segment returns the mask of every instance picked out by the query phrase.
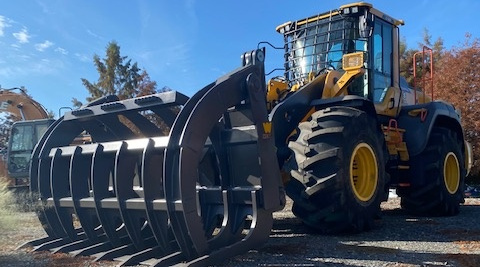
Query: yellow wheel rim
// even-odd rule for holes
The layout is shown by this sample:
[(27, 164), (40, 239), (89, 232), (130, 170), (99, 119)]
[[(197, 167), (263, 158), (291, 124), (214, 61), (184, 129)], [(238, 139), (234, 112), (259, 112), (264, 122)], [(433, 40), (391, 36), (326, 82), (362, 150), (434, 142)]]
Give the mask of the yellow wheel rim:
[(455, 194), (457, 191), (459, 187), (460, 181), (460, 171), (459, 164), (458, 160), (456, 156), (453, 152), (451, 152), (446, 155), (444, 162), (444, 182), (446, 186), (446, 188), (450, 194)]
[(364, 143), (359, 143), (355, 148), (352, 154), (350, 165), (350, 182), (354, 193), (357, 199), (361, 201), (366, 202), (370, 200), (374, 195), (377, 188), (378, 178), (378, 173), (377, 162), (375, 154), (372, 148), (368, 144)]

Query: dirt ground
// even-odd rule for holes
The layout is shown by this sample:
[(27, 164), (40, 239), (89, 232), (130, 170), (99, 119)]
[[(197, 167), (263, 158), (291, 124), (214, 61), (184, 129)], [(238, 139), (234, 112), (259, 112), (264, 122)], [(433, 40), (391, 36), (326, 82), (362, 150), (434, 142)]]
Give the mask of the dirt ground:
[[(469, 198), (462, 207), (460, 215), (447, 218), (416, 218), (405, 215), (399, 208), (399, 198), (394, 198), (382, 204), (384, 214), (377, 229), (351, 237), (347, 236), (335, 237), (314, 235), (290, 213), (291, 203), (289, 202), (283, 211), (275, 213), (276, 219), (270, 240), (264, 247), (226, 261), (222, 266), (386, 266), (454, 266), (467, 267), (480, 266), (480, 225), (478, 221), (480, 214), (480, 199)], [(115, 262), (91, 262), (91, 258), (74, 258), (67, 254), (52, 254), (48, 252), (32, 252), (31, 247), (15, 249), (27, 241), (45, 236), (40, 224), (33, 212), (20, 213), (0, 211), (0, 266), (115, 266)]]

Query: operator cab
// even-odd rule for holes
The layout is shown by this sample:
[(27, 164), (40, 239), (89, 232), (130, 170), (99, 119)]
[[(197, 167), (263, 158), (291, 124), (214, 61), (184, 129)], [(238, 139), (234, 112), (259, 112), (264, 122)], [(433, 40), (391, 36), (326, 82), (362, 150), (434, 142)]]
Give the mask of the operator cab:
[[(297, 21), (285, 23), (277, 27), (277, 31), (284, 35), (285, 47), (285, 77), (290, 86), (302, 86), (310, 82), (312, 78), (328, 70), (346, 71), (341, 59), (346, 55), (361, 55), (358, 59), (352, 56), (350, 61), (357, 64), (365, 70), (362, 75), (356, 77), (348, 88), (348, 94), (356, 95), (367, 98), (377, 104), (382, 102), (388, 89), (392, 87), (399, 88), (399, 76), (398, 57), (399, 53), (398, 40), (398, 25), (404, 25), (403, 21), (394, 19), (375, 9), (370, 4), (362, 2), (343, 6), (338, 9)], [(398, 102), (401, 97), (398, 93)]]
[(12, 125), (9, 143), (8, 146), (9, 146), (7, 158), (8, 174), (13, 178), (28, 177), (31, 155), (35, 146), (47, 129), (54, 121), (53, 119), (41, 119), (37, 120), (21, 121), (16, 122)]

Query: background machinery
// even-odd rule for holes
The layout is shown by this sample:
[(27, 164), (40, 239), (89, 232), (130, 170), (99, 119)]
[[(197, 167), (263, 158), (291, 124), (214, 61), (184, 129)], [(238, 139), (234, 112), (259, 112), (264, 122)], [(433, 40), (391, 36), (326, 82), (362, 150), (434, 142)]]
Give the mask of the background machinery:
[[(357, 232), (370, 229), (380, 210), (380, 202), (387, 199), (389, 187), (396, 187), (406, 211), (428, 215), (455, 215), (463, 199), (463, 182), (472, 162), (469, 144), (464, 141), (459, 114), (451, 104), (434, 100), (422, 90), (407, 88), (399, 75), (399, 21), (362, 2), (343, 6), (336, 10), (280, 25), (277, 30), (285, 40), (285, 76), (272, 79), (266, 83), (264, 69), (265, 49), (259, 49), (242, 55), (242, 66), (205, 87), (190, 98), (174, 91), (120, 101), (114, 97), (105, 97), (78, 110), (69, 112), (52, 124), (33, 152), (31, 168), (31, 191), (40, 195), (39, 218), (49, 237), (29, 242), (35, 249), (94, 256), (98, 259), (116, 259), (127, 265), (139, 263), (158, 266), (169, 266), (180, 263), (192, 266), (205, 266), (246, 251), (265, 242), (272, 226), (272, 212), (284, 208), (286, 192), (293, 201), (293, 212), (308, 225), (324, 233)], [(73, 140), (84, 131), (90, 134), (92, 143), (72, 145)], [(161, 118), (169, 128), (169, 134), (161, 137), (158, 122)], [(172, 107), (182, 106), (178, 114)]]
[(33, 99), (21, 88), (14, 88), (10, 89), (0, 89), (0, 111), (3, 117), (4, 123), (13, 123), (9, 129), (8, 142), (5, 147), (6, 153), (1, 157), (0, 170), (1, 177), (7, 177), (10, 188), (28, 188), (29, 182), (29, 167), (31, 154), (37, 142), (48, 127), (54, 120), (49, 118), (48, 114), (41, 104)]

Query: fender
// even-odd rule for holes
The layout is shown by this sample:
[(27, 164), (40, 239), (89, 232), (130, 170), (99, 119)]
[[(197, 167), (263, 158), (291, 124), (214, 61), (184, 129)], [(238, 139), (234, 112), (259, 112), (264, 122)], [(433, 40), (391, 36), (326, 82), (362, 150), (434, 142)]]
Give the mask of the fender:
[(375, 111), (374, 104), (369, 100), (358, 96), (350, 95), (339, 97), (325, 99), (321, 99), (323, 90), (324, 82), (326, 75), (321, 75), (312, 82), (301, 88), (275, 107), (270, 114), (269, 118), (272, 123), (274, 128), (275, 144), (277, 148), (277, 155), (280, 165), (290, 156), (290, 152), (287, 139), (312, 108), (316, 110), (334, 106), (346, 106), (356, 108), (365, 111), (374, 118), (378, 122)]
[[(424, 104), (408, 106), (403, 107), (398, 118), (398, 123), (401, 128), (405, 129), (404, 139), (407, 140), (407, 146), (410, 156), (415, 156), (422, 152), (425, 148), (428, 142), (433, 126), (442, 126), (454, 130), (461, 139), (463, 144), (463, 132), (460, 120), (460, 116), (452, 105), (442, 101), (435, 101)], [(421, 114), (413, 115), (412, 112), (423, 109), (425, 111), (423, 120)]]

